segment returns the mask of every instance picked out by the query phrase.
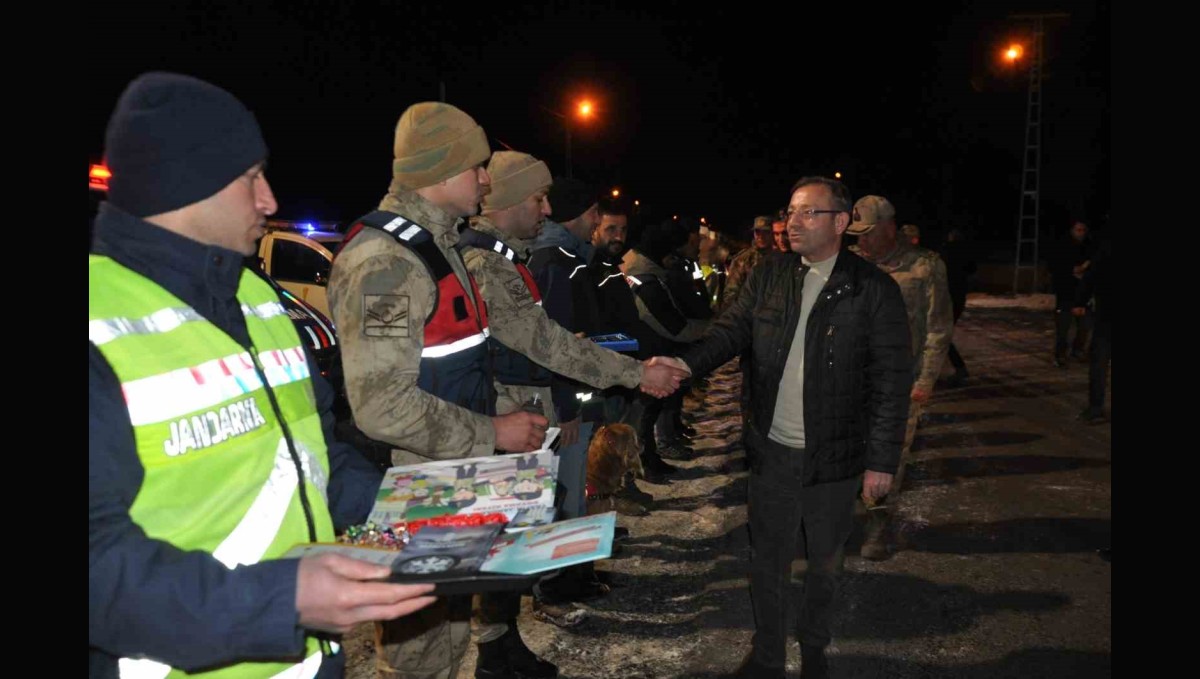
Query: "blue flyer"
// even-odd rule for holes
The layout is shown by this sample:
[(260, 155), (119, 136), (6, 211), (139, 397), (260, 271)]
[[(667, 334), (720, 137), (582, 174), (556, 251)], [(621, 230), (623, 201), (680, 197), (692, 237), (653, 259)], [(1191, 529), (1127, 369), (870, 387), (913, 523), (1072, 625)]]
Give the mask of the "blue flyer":
[(497, 537), (487, 559), (479, 569), (485, 572), (512, 574), (531, 574), (610, 557), (615, 528), (615, 511), (602, 514), (567, 520), (528, 529), (518, 533), (506, 533)]

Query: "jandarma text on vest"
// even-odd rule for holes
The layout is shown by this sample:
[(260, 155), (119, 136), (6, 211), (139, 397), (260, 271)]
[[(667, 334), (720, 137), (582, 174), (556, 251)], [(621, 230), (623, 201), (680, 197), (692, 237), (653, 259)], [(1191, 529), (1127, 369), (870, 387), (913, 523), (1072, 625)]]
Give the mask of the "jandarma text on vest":
[(259, 410), (254, 398), (248, 398), (224, 407), (187, 418), (182, 418), (170, 423), (171, 437), (164, 441), (164, 453), (172, 457), (184, 454), (193, 449), (199, 450), (215, 445), (263, 426), (267, 423)]

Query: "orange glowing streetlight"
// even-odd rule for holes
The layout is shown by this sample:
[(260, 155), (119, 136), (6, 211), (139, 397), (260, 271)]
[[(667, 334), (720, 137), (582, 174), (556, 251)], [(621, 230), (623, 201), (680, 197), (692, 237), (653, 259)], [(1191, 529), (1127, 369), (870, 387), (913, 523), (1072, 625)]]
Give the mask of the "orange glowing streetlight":
[(112, 175), (111, 171), (103, 164), (92, 164), (89, 168), (89, 188), (106, 192), (108, 189), (108, 182)]
[(835, 172), (834, 175), (836, 179), (841, 179), (842, 177), (842, 173), (838, 172)]
[[(571, 118), (557, 111), (541, 106), (543, 110), (561, 119), (564, 125), (565, 139), (565, 153), (566, 175), (568, 178), (572, 178), (571, 147)], [(595, 113), (595, 106), (592, 101), (587, 98), (578, 102), (574, 109), (578, 118), (585, 121), (591, 118)]]
[(618, 198), (620, 194), (620, 192), (619, 188), (614, 187), (611, 192), (612, 197), (614, 198)]
[(1017, 43), (1011, 43), (1004, 53), (1004, 58), (1011, 63), (1014, 62), (1022, 57), (1024, 51), (1023, 46)]

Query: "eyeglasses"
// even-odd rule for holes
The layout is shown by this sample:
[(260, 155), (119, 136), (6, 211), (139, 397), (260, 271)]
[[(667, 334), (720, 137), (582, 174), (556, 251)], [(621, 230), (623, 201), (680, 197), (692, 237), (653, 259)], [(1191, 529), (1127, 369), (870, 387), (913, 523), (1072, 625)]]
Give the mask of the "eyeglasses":
[(802, 220), (807, 221), (811, 221), (815, 220), (817, 215), (822, 214), (836, 214), (844, 211), (840, 210), (824, 209), (814, 209), (810, 208), (805, 210), (789, 210), (786, 214), (789, 220), (790, 220), (793, 215), (799, 215)]

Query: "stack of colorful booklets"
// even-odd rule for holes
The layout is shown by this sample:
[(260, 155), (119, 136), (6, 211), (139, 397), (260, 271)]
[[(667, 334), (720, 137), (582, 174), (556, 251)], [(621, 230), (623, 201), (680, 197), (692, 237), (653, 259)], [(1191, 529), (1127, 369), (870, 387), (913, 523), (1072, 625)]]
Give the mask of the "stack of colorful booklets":
[(357, 528), (357, 534), (386, 532), (389, 539), (355, 543), (309, 543), (295, 546), (284, 557), (295, 557), (332, 552), (389, 566), (396, 582), (436, 582), (440, 593), (451, 594), (528, 587), (536, 579), (531, 576), (567, 566), (610, 557), (615, 528), (615, 512), (554, 522), (558, 459), (549, 449), (536, 452), (442, 461), (387, 469), (367, 523)]

